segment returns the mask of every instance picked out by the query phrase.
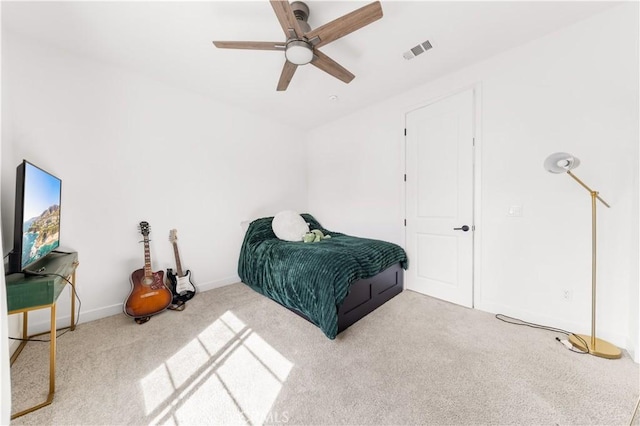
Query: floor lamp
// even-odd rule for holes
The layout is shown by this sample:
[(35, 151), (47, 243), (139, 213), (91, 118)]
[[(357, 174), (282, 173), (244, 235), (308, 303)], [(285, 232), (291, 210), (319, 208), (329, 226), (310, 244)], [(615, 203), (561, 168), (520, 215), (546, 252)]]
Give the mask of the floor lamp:
[(593, 190), (570, 171), (580, 165), (580, 160), (570, 154), (562, 152), (558, 152), (550, 155), (544, 162), (544, 168), (551, 173), (566, 173), (570, 176), (590, 193), (591, 197), (592, 225), (592, 305), (591, 336), (583, 335), (576, 335), (572, 334), (569, 339), (572, 345), (595, 356), (612, 359), (621, 358), (621, 352), (616, 346), (602, 339), (596, 338), (596, 227), (596, 200), (598, 200), (609, 209), (610, 205), (600, 197), (598, 192)]

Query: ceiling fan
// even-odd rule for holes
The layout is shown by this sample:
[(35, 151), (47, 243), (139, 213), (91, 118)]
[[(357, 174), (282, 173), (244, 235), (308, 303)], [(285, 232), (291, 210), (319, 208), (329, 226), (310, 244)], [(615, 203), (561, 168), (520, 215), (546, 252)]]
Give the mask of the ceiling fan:
[(269, 0), (286, 37), (286, 42), (238, 41), (213, 41), (214, 45), (219, 48), (284, 51), (286, 60), (277, 87), (278, 92), (286, 90), (298, 66), (310, 63), (320, 69), (346, 83), (351, 82), (355, 76), (346, 69), (318, 49), (323, 46), (355, 31), (383, 17), (380, 1), (376, 1), (312, 30), (308, 24), (309, 9), (307, 5), (299, 0), (290, 4), (287, 0)]

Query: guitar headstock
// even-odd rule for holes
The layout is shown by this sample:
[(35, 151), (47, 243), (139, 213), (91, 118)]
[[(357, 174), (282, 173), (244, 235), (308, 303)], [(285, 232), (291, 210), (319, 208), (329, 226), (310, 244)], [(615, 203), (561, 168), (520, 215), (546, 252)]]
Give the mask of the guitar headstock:
[(139, 227), (141, 234), (146, 237), (149, 235), (150, 231), (150, 226), (148, 222), (144, 221), (142, 221), (141, 223), (140, 221)]
[(169, 236), (169, 240), (171, 243), (175, 243), (177, 240), (177, 231), (176, 229), (172, 229), (170, 232)]

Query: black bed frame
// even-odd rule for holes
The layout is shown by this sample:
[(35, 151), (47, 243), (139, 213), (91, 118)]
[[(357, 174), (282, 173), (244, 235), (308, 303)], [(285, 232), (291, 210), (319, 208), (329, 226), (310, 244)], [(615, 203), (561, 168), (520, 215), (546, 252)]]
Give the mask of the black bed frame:
[[(398, 294), (402, 292), (403, 288), (403, 270), (399, 263), (392, 266), (372, 277), (355, 281), (351, 284), (349, 293), (338, 310), (338, 334), (354, 323), (379, 307)], [(289, 307), (288, 309), (305, 319), (310, 321), (303, 313)]]

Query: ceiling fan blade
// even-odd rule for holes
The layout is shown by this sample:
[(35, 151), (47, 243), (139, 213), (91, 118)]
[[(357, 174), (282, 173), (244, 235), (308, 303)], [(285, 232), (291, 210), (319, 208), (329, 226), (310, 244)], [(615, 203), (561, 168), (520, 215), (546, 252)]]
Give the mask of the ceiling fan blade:
[(304, 35), (310, 40), (318, 36), (320, 40), (314, 47), (320, 47), (338, 39), (363, 27), (381, 18), (383, 14), (380, 2), (376, 1), (334, 20), (311, 31)]
[(270, 0), (272, 7), (287, 38), (291, 38), (292, 35), (290, 34), (289, 29), (293, 29), (296, 37), (301, 38), (304, 34), (299, 25), (298, 21), (295, 16), (288, 1), (286, 0)]
[(283, 68), (277, 87), (277, 91), (284, 91), (287, 89), (290, 82), (298, 66), (298, 65), (292, 63), (288, 61), (285, 61)]
[(316, 49), (314, 52), (314, 58), (311, 62), (311, 64), (333, 76), (346, 83), (350, 83), (355, 77), (354, 75), (339, 64), (323, 53)]
[(250, 41), (213, 41), (214, 45), (219, 48), (241, 49), (262, 50), (285, 50), (285, 44), (280, 42), (272, 42)]

